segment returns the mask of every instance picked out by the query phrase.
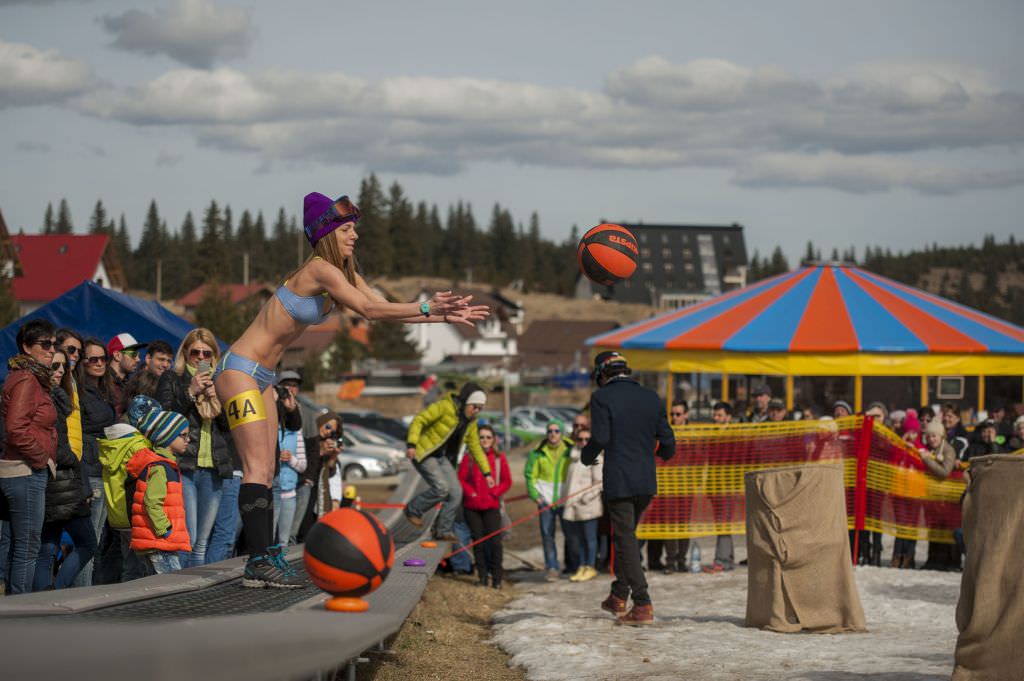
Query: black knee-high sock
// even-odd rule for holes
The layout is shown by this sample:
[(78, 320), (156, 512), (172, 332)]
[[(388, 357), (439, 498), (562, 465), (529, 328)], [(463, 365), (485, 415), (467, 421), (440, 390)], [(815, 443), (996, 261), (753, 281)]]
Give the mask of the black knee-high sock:
[(252, 483), (243, 483), (240, 487), (238, 500), (246, 548), (250, 555), (264, 554), (272, 541), (271, 527), (273, 519), (273, 497), (271, 488), (264, 485)]

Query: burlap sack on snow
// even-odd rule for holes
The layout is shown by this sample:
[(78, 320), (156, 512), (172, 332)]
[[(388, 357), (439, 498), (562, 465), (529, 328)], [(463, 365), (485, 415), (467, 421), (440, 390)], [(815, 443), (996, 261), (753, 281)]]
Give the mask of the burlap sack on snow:
[(1002, 454), (972, 458), (970, 462), (970, 481), (963, 501), (962, 522), (967, 553), (956, 616), (959, 633), (955, 654), (954, 681), (991, 681), (1009, 679), (1024, 679), (1024, 573), (1020, 560), (1024, 553), (1024, 456)]
[(748, 567), (748, 591), (746, 625), (781, 632), (809, 631), (823, 633), (866, 631), (866, 623), (854, 581), (848, 537), (842, 465), (810, 464), (746, 473), (745, 478)]

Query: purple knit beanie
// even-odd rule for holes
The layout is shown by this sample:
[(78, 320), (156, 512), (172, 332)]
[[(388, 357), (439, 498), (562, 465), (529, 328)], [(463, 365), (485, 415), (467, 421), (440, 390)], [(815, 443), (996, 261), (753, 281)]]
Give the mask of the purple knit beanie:
[(360, 213), (357, 207), (349, 200), (348, 196), (343, 196), (334, 201), (324, 195), (317, 192), (313, 192), (306, 195), (304, 199), (304, 231), (311, 246), (315, 246), (318, 241), (345, 223), (358, 221)]

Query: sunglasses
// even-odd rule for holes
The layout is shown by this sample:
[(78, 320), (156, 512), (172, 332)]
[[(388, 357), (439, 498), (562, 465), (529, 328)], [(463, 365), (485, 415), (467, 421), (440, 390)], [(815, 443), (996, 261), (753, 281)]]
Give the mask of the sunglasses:
[(580, 444), (585, 444), (589, 443), (590, 439), (590, 438), (579, 437), (578, 439), (577, 437), (577, 443)]
[(66, 364), (62, 362), (53, 362), (50, 366), (51, 370), (57, 370), (58, 368), (62, 368), (66, 369)]
[(135, 349), (125, 349), (121, 351), (122, 355), (131, 358), (136, 358), (139, 354), (139, 350)]
[(213, 350), (205, 350), (194, 348), (189, 350), (189, 357), (193, 359), (209, 359), (213, 357)]
[(684, 414), (684, 412), (680, 411), (675, 411), (671, 412), (672, 417), (673, 416), (683, 416)]
[(38, 340), (31, 344), (38, 346), (45, 351), (48, 351), (54, 348), (56, 344), (54, 340), (47, 339), (45, 340)]
[(85, 357), (84, 356), (83, 361), (88, 364), (97, 364), (106, 363), (108, 359), (106, 355), (101, 355), (97, 356)]
[(482, 441), (487, 440), (494, 440), (493, 436), (487, 435), (482, 435), (478, 438)]
[(81, 347), (71, 345), (67, 345), (62, 349), (69, 355), (77, 355), (81, 351)]
[(556, 428), (557, 429), (549, 429), (548, 428), (547, 433), (561, 433), (561, 430)]

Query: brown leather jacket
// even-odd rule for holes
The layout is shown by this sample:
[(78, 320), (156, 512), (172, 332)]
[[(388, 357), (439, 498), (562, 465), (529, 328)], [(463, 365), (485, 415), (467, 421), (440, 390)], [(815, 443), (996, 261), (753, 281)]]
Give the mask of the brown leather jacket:
[(3, 419), (6, 433), (6, 442), (2, 456), (5, 460), (22, 460), (34, 469), (40, 469), (46, 466), (49, 460), (55, 460), (57, 447), (56, 410), (49, 393), (49, 386), (44, 387), (34, 374), (26, 369), (12, 369), (4, 382), (0, 404), (0, 415)]

